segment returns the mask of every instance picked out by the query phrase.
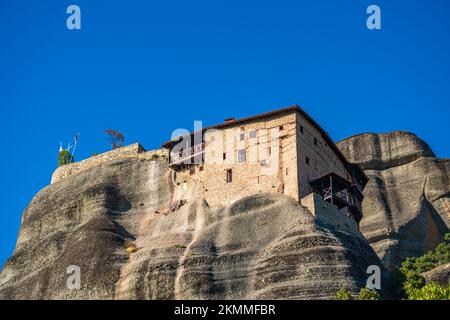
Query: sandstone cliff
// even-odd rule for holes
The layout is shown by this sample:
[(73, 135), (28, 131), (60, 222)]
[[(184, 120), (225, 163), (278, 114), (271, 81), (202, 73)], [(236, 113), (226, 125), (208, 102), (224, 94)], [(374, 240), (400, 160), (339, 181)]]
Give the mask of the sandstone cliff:
[[(382, 263), (360, 233), (331, 225), (316, 219), (303, 207), (290, 198), (284, 196), (263, 194), (242, 199), (229, 207), (212, 209), (194, 193), (183, 201), (173, 201), (171, 176), (165, 162), (145, 159), (129, 158), (101, 164), (48, 186), (36, 195), (25, 211), (14, 255), (7, 261), (0, 276), (0, 298), (7, 299), (224, 299), (258, 299), (267, 298), (314, 299), (331, 298), (340, 287), (356, 292), (365, 285), (367, 266)], [(78, 265), (81, 270), (81, 290), (70, 290), (66, 288), (67, 266)]]
[(361, 225), (361, 230), (386, 266), (391, 269), (396, 266), (408, 256), (418, 256), (435, 247), (443, 239), (443, 235), (449, 230), (450, 222), (450, 159), (437, 159), (428, 145), (414, 134), (400, 131), (396, 131), (388, 134), (374, 134), (370, 133), (353, 136), (339, 142), (338, 146), (349, 161), (360, 164), (370, 179), (364, 191), (363, 211), (364, 215)]
[[(212, 209), (192, 188), (181, 196), (174, 194), (170, 172), (165, 161), (132, 157), (99, 164), (50, 185), (37, 194), (25, 210), (14, 255), (7, 261), (0, 275), (0, 298), (13, 299), (252, 299), (269, 298), (312, 299), (331, 298), (340, 287), (356, 292), (365, 284), (367, 266), (382, 263), (362, 235), (357, 230), (333, 224), (331, 220), (314, 218), (306, 209), (287, 196), (263, 194), (244, 198), (230, 206)], [(394, 132), (387, 134), (364, 134), (348, 138), (338, 144), (350, 161), (360, 163), (370, 179), (364, 192), (362, 232), (387, 267), (392, 268), (408, 256), (418, 256), (438, 245), (450, 224), (450, 160), (436, 158), (426, 143), (411, 133)], [(82, 285), (80, 290), (67, 290), (67, 266), (80, 266)], [(448, 281), (448, 265), (426, 274), (428, 280)]]
[(444, 287), (450, 285), (450, 263), (449, 263), (437, 267), (432, 270), (428, 271), (429, 272), (422, 273), (422, 275), (425, 279), (427, 283), (431, 282), (435, 282), (439, 284)]

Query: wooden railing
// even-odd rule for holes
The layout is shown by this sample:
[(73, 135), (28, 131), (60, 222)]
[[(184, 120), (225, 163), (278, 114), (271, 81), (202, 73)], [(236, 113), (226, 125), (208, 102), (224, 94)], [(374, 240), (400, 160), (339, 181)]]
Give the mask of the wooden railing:
[(188, 163), (186, 164), (193, 163), (192, 158), (194, 158), (204, 153), (206, 144), (204, 141), (203, 143), (195, 145), (189, 149), (183, 150), (179, 152), (171, 152), (170, 155), (170, 164), (174, 165), (177, 164)]

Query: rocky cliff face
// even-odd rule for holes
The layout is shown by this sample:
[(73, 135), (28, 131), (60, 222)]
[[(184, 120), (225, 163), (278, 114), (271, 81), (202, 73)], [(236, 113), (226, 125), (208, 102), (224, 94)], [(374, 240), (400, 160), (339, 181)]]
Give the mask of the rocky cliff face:
[(450, 263), (449, 263), (437, 267), (432, 270), (428, 271), (429, 272), (422, 273), (422, 275), (425, 279), (427, 283), (431, 282), (435, 282), (445, 287), (449, 285), (450, 285)]
[[(367, 266), (382, 263), (360, 233), (342, 229), (316, 219), (303, 207), (289, 197), (264, 194), (245, 198), (228, 207), (212, 209), (194, 193), (183, 201), (173, 201), (170, 173), (165, 162), (131, 158), (107, 162), (49, 186), (37, 194), (25, 211), (15, 252), (5, 265), (0, 276), (0, 298), (7, 299), (258, 299), (268, 298), (313, 299), (331, 298), (340, 287), (356, 292), (365, 284)], [(81, 269), (81, 290), (69, 290), (66, 285), (68, 277), (67, 268), (73, 264)]]
[(386, 134), (363, 134), (350, 137), (337, 144), (349, 161), (360, 164), (370, 179), (364, 191), (363, 211), (365, 216), (361, 222), (361, 230), (386, 266), (392, 269), (408, 256), (418, 256), (435, 247), (443, 239), (443, 235), (449, 230), (450, 222), (450, 159), (437, 159), (428, 145), (414, 134), (400, 131)]
[[(0, 275), (0, 299), (261, 299), (265, 298), (316, 299), (331, 298), (340, 287), (356, 292), (365, 285), (367, 265), (382, 265), (380, 260), (362, 235), (356, 230), (342, 227), (324, 219), (316, 219), (302, 206), (286, 196), (263, 194), (245, 198), (227, 207), (212, 209), (192, 187), (182, 198), (174, 194), (171, 176), (165, 162), (134, 158), (127, 158), (98, 165), (47, 187), (37, 194), (25, 210), (14, 255), (6, 263)], [(360, 163), (370, 179), (364, 192), (362, 232), (387, 267), (391, 269), (406, 257), (421, 255), (441, 241), (450, 224), (450, 160), (436, 158), (426, 143), (411, 133), (395, 132), (387, 134), (364, 134), (351, 137), (338, 144), (350, 161)], [(67, 289), (67, 268), (74, 265), (81, 268), (81, 290)], [(427, 279), (448, 279), (448, 265), (427, 274)]]

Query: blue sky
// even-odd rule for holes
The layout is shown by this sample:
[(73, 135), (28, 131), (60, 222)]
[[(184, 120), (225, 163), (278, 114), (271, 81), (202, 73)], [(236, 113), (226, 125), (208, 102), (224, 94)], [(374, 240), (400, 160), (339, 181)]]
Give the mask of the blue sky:
[[(45, 1), (0, 0), (0, 143), (2, 150), (0, 161), (0, 266), (12, 254), (23, 210), (38, 191), (48, 184), (56, 163), (59, 142), (70, 142), (75, 133), (81, 132), (76, 158), (81, 159), (110, 148), (102, 131), (110, 127), (123, 131), (127, 143), (139, 141), (149, 150), (170, 138), (172, 130), (178, 128), (193, 129), (193, 120), (202, 120), (205, 125), (215, 124), (228, 117), (242, 117), (298, 103), (324, 127), (335, 141), (357, 133), (405, 130), (414, 132), (427, 141), (439, 157), (449, 157), (450, 115), (450, 4), (447, 0), (387, 1), (376, 0), (258, 1), (212, 0), (204, 1), (103, 1), (99, 0)], [(382, 30), (371, 31), (366, 28), (366, 8), (371, 4), (379, 5), (382, 12)], [(70, 31), (66, 28), (66, 9), (72, 3), (81, 7), (82, 30)]]

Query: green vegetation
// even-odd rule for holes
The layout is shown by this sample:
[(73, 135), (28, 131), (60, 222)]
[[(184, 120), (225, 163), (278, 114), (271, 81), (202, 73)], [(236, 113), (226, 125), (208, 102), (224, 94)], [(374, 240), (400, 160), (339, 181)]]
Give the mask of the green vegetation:
[(431, 282), (418, 289), (416, 288), (407, 288), (408, 296), (408, 300), (450, 300), (450, 285), (445, 288), (434, 282)]
[(335, 295), (335, 300), (352, 300), (353, 298), (350, 292), (344, 289), (340, 289)]
[(446, 288), (440, 286), (436, 283), (425, 284), (425, 279), (421, 274), (444, 264), (450, 263), (450, 234), (446, 234), (444, 242), (438, 245), (435, 251), (430, 251), (420, 257), (408, 258), (402, 263), (400, 267), (395, 270), (392, 276), (390, 288), (396, 298), (401, 299), (419, 300), (436, 299), (449, 299), (450, 285)]
[(181, 250), (179, 249), (184, 249), (188, 248), (184, 245), (180, 244), (177, 244), (173, 245), (173, 248)]
[(74, 161), (74, 156), (67, 150), (62, 150), (59, 152), (58, 159), (58, 167), (59, 167), (66, 164), (73, 163)]
[(151, 161), (155, 161), (159, 159), (161, 157), (157, 154), (153, 154), (150, 158)]
[(369, 289), (365, 287), (360, 290), (357, 300), (379, 300), (380, 297), (378, 292), (377, 291), (373, 289)]
[[(363, 289), (362, 287), (356, 299), (357, 300), (378, 300), (380, 299), (379, 294), (376, 290), (372, 289), (369, 289), (365, 287)], [(344, 289), (340, 289), (336, 294), (335, 296), (335, 300), (353, 300), (353, 296), (352, 295), (349, 291)]]

